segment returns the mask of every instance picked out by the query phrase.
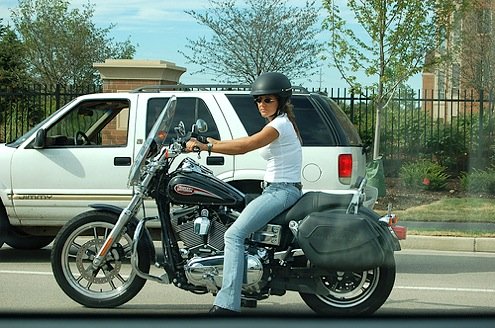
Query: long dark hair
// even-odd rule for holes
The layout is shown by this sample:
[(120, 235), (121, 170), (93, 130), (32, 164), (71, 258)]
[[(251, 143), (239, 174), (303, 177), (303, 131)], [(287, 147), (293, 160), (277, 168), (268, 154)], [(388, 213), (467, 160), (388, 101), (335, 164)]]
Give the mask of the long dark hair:
[(274, 116), (273, 118), (274, 118), (285, 113), (292, 124), (295, 131), (302, 146), (302, 140), (299, 129), (296, 122), (296, 118), (294, 112), (294, 107), (290, 100), (290, 98), (285, 98), (285, 103), (282, 105), (280, 105), (281, 98), (277, 96), (277, 98), (279, 102), (279, 106), (277, 112)]

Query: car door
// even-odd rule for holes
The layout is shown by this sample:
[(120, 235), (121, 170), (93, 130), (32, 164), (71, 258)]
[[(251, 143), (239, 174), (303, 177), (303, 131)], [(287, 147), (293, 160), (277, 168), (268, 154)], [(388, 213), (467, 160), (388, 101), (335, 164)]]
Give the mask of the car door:
[(13, 193), (12, 198), (16, 215), (21, 224), (34, 225), (60, 225), (72, 217), (88, 209), (88, 203), (107, 203), (123, 206), (130, 199), (131, 189), (127, 188), (127, 179), (134, 152), (134, 130), (128, 127), (133, 126), (134, 118), (130, 113), (134, 113), (138, 95), (106, 95), (83, 97), (61, 115), (46, 123), (42, 128), (46, 136), (43, 140), (41, 148), (34, 148), (34, 136), (18, 148), (13, 155), (11, 165)]

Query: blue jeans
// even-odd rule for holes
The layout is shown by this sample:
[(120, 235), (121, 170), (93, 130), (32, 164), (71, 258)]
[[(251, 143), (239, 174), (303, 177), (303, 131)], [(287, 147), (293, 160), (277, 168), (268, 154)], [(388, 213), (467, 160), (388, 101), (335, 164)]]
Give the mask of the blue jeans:
[(284, 183), (273, 183), (264, 189), (261, 195), (249, 203), (236, 220), (229, 228), (226, 232), (224, 236), (225, 243), (223, 277), (222, 286), (215, 299), (214, 304), (223, 308), (240, 312), (241, 304), (241, 290), (243, 281), (245, 266), (245, 250), (244, 241), (249, 235), (265, 226), (269, 221), (289, 207), (293, 205), (301, 196), (301, 191), (293, 185)]

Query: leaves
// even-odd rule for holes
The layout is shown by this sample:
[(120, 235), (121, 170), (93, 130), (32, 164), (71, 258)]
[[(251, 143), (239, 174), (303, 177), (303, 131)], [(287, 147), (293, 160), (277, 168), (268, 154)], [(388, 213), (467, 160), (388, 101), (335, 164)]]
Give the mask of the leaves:
[(201, 37), (197, 40), (188, 40), (190, 53), (181, 52), (190, 63), (195, 63), (202, 67), (197, 73), (209, 72), (214, 74), (219, 81), (226, 82), (244, 82), (251, 83), (261, 72), (274, 71), (280, 71), (289, 75), (292, 79), (309, 76), (315, 73), (319, 63), (322, 45), (315, 41), (315, 37), (319, 31), (314, 26), (317, 19), (317, 11), (314, 7), (314, 1), (308, 2), (304, 8), (296, 8), (287, 6), (287, 0), (248, 0), (243, 2), (235, 0), (209, 0), (209, 7), (205, 14), (192, 10), (185, 11), (190, 15), (200, 24), (209, 28), (212, 34), (211, 38)]
[(327, 0), (323, 0), (323, 6), (329, 14), (324, 21), (323, 27), (329, 30), (331, 34), (329, 45), (330, 52), (335, 66), (353, 90), (360, 90), (362, 86), (355, 83), (357, 72), (363, 72), (366, 76), (375, 78), (375, 82), (371, 85), (378, 91), (374, 100), (377, 112), (376, 119), (374, 149), (373, 159), (379, 157), (379, 150), (380, 112), (389, 102), (398, 86), (414, 75), (430, 65), (434, 65), (448, 58), (448, 53), (444, 51), (437, 56), (430, 56), (436, 60), (425, 61), (425, 57), (429, 54), (440, 49), (453, 21), (454, 14), (458, 9), (457, 5), (467, 0), (347, 0), (346, 7), (354, 16), (361, 29), (347, 27), (349, 23), (342, 18), (341, 9), (343, 1)]
[[(347, 0), (347, 8), (353, 15), (359, 27), (349, 28), (350, 24), (342, 18), (340, 7), (345, 7), (342, 3), (331, 0), (323, 0), (323, 7), (329, 12), (324, 22), (324, 28), (330, 30), (332, 37), (329, 44), (334, 63), (346, 80), (360, 71), (371, 77), (376, 76), (376, 83), (370, 86), (393, 91), (395, 87), (423, 69), (428, 63), (424, 60), (427, 53), (439, 48), (443, 41), (439, 36), (450, 28), (451, 20), (442, 20), (440, 15), (449, 17), (455, 10), (454, 4), (459, 1), (446, 0), (442, 1), (430, 0), (377, 0), (367, 1)], [(388, 98), (384, 93), (381, 98)]]
[(110, 25), (106, 28), (97, 28), (91, 20), (94, 13), (94, 6), (89, 3), (83, 6), (82, 10), (76, 9), (69, 10), (69, 1), (65, 0), (54, 1), (48, 0), (20, 0), (18, 8), (12, 12), (12, 20), (24, 46), (26, 55), (26, 62), (34, 80), (47, 85), (53, 85), (59, 83), (67, 85), (83, 85), (97, 81), (97, 72), (93, 67), (93, 63), (103, 61), (108, 58), (132, 58), (135, 52), (135, 47), (128, 40), (124, 42), (114, 42), (108, 35), (114, 25)]
[(8, 27), (2, 26), (2, 21), (0, 18), (0, 81), (3, 86), (14, 86), (20, 84), (25, 77), (25, 67), (23, 58), (23, 48), (21, 43), (15, 34), (15, 32)]

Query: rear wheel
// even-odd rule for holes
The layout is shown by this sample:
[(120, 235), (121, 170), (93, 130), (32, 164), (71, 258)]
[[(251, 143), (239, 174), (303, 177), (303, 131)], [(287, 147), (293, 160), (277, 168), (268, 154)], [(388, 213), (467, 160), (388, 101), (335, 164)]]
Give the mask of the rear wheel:
[[(118, 219), (117, 214), (100, 211), (90, 211), (81, 214), (70, 220), (59, 232), (52, 247), (51, 262), (55, 279), (64, 292), (71, 298), (77, 302), (88, 307), (114, 307), (125, 303), (131, 299), (142, 289), (146, 280), (138, 276), (131, 263), (132, 242), (135, 226), (134, 222), (128, 224), (127, 228), (120, 239), (115, 241), (107, 256), (98, 268), (93, 268), (93, 260)], [(151, 241), (145, 240), (139, 243), (137, 250), (139, 269), (145, 273), (149, 273), (151, 252)]]
[(324, 295), (320, 295), (300, 293), (303, 300), (312, 310), (320, 314), (331, 315), (341, 315), (345, 316), (356, 315), (368, 315), (373, 313), (383, 305), (389, 296), (394, 285), (396, 272), (395, 263), (393, 252), (389, 252), (384, 265), (376, 268), (359, 272), (329, 272), (327, 275), (316, 278), (327, 287), (328, 293)]

